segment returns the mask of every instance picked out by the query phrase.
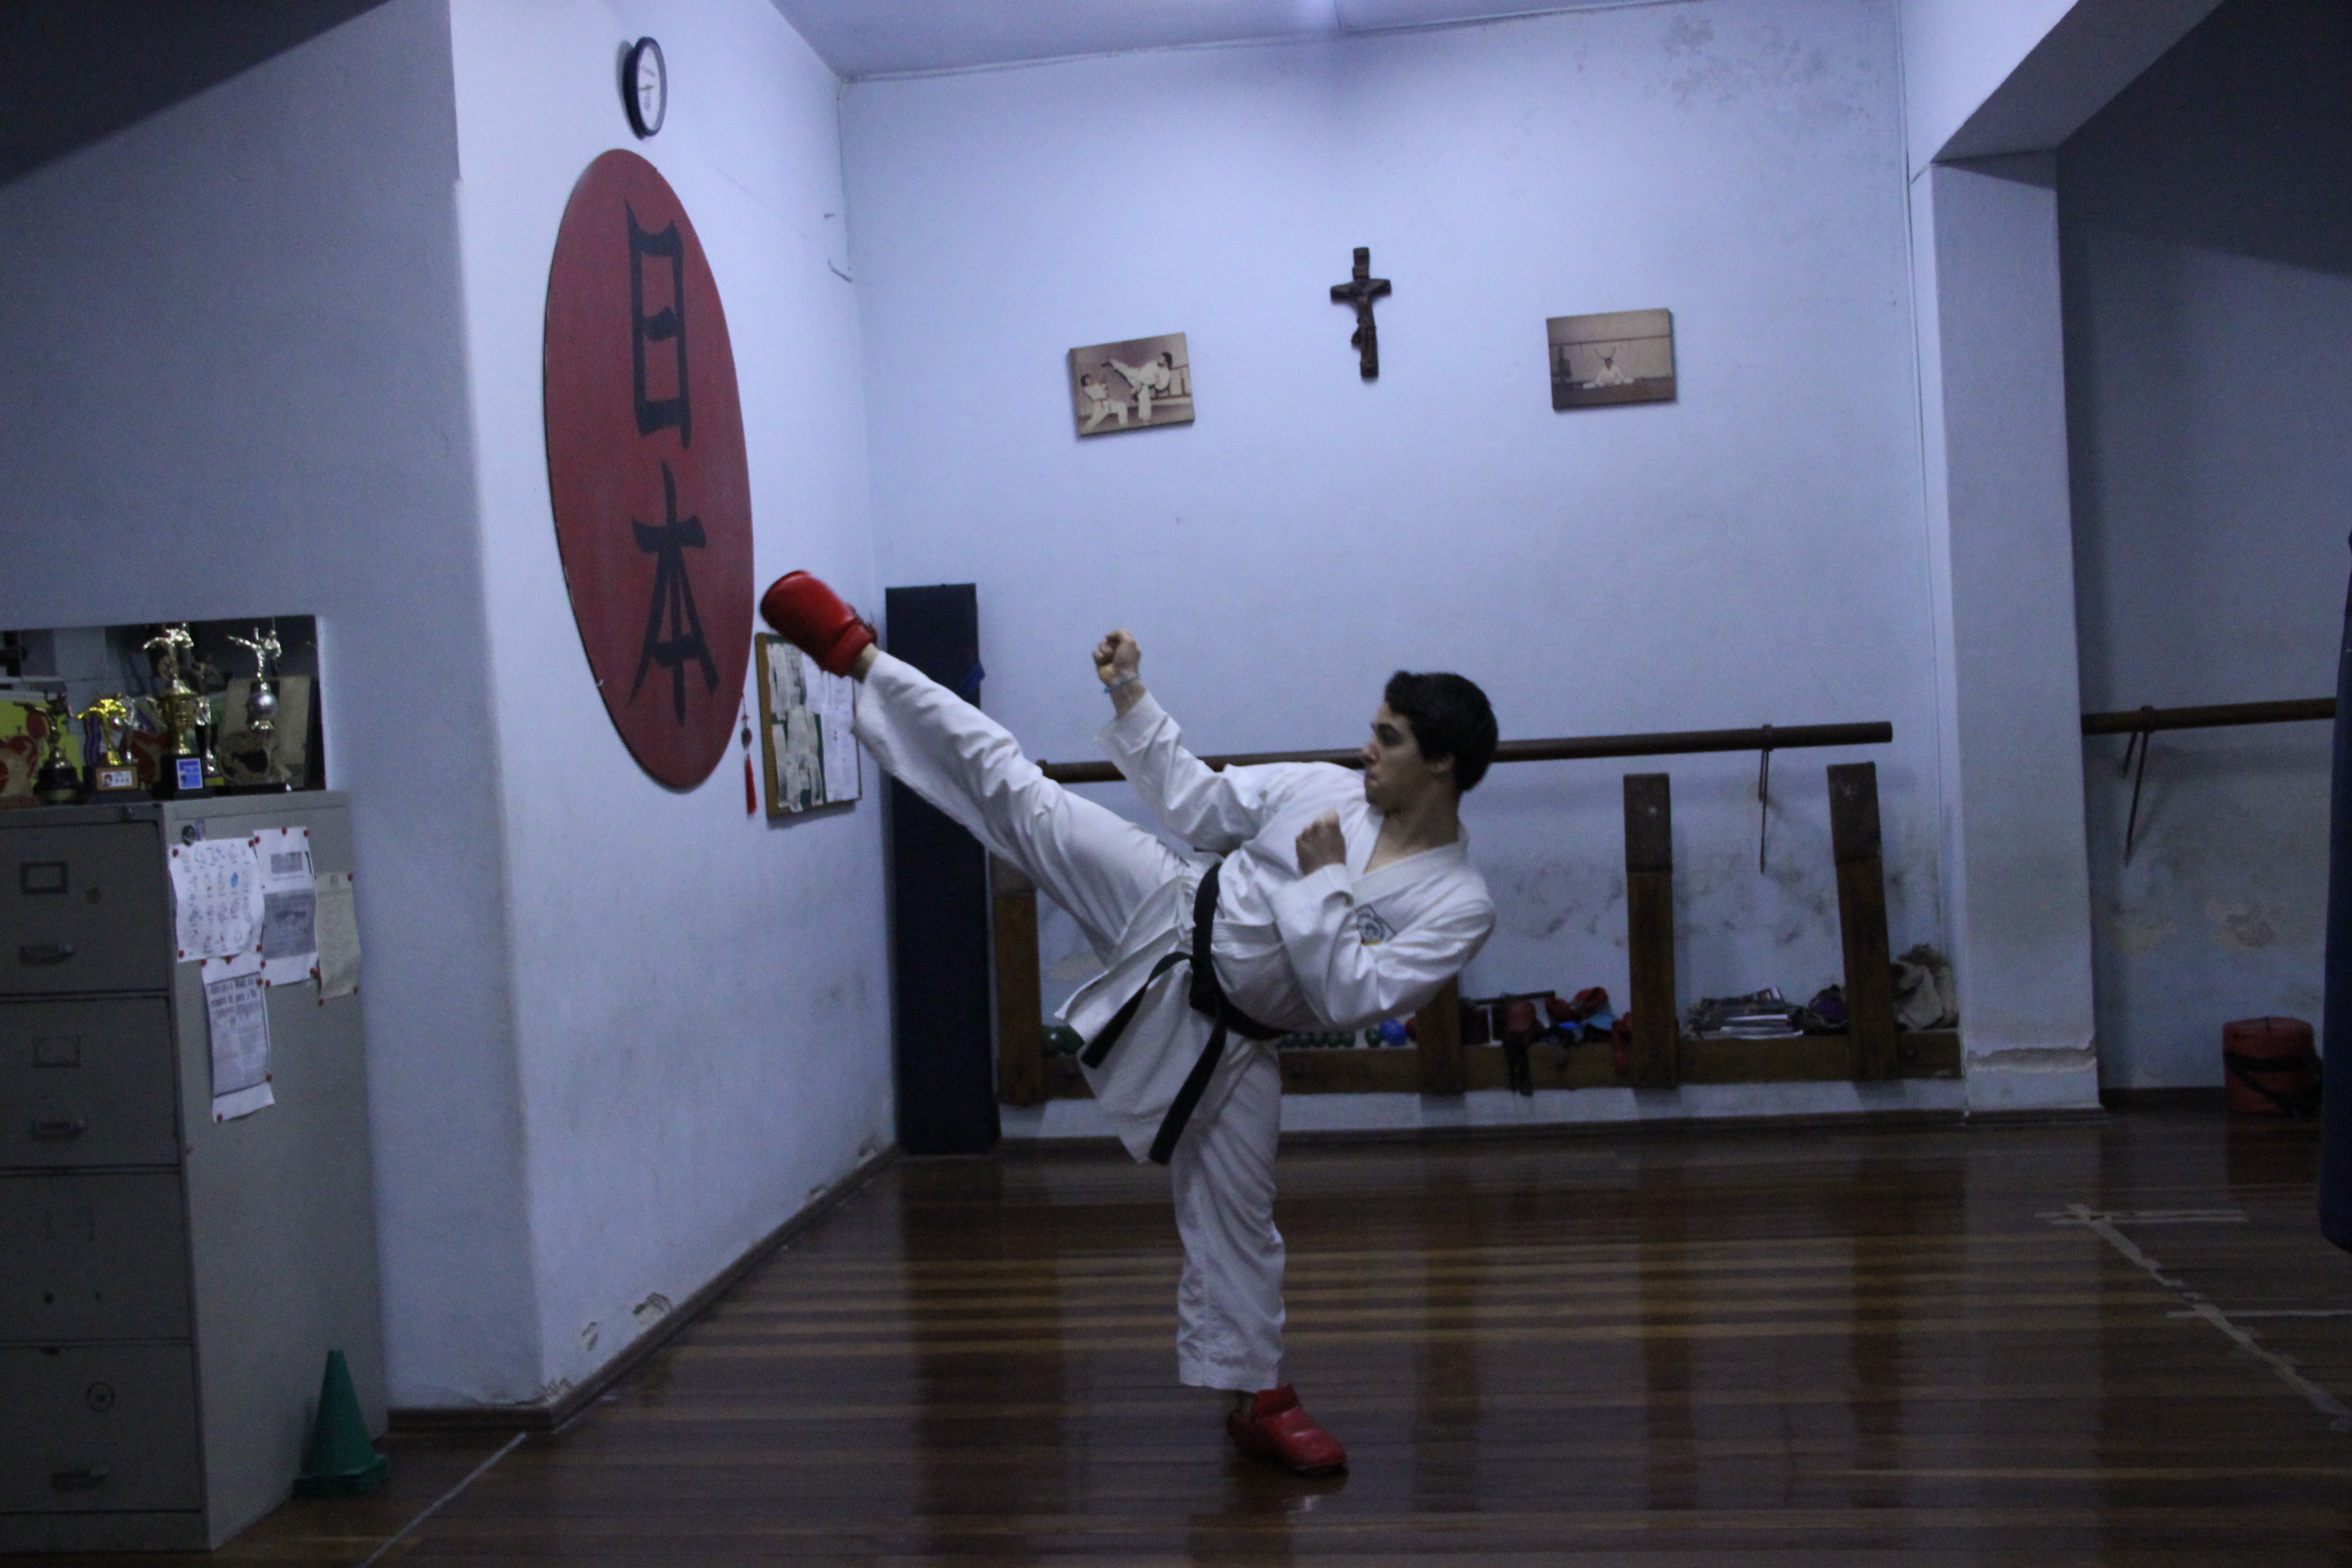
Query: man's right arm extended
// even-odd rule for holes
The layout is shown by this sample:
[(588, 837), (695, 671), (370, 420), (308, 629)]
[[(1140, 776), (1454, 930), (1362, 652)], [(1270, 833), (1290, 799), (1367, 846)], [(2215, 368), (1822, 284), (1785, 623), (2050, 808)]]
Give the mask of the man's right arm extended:
[(1289, 770), (1278, 767), (1212, 770), (1182, 746), (1181, 728), (1147, 692), (1139, 679), (1139, 647), (1123, 629), (1108, 635), (1095, 648), (1096, 670), (1112, 697), (1118, 716), (1100, 734), (1106, 752), (1163, 825), (1174, 836), (1198, 850), (1228, 854), (1255, 837), (1278, 805), (1279, 784)]

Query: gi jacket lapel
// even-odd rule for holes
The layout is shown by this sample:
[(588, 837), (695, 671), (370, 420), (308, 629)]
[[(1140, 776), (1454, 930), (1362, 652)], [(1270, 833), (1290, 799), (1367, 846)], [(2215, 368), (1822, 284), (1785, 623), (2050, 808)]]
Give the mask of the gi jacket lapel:
[(1389, 862), (1377, 870), (1359, 874), (1349, 892), (1358, 905), (1412, 894), (1444, 881), (1466, 858), (1467, 836), (1465, 831), (1454, 842)]

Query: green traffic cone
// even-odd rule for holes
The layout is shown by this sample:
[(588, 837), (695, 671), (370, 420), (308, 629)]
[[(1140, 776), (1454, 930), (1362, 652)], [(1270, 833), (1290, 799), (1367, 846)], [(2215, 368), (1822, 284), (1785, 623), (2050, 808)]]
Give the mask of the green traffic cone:
[(295, 1481), (295, 1494), (306, 1497), (350, 1498), (366, 1495), (381, 1488), (388, 1478), (389, 1457), (376, 1452), (369, 1435), (343, 1352), (333, 1349), (328, 1354), (307, 1467)]

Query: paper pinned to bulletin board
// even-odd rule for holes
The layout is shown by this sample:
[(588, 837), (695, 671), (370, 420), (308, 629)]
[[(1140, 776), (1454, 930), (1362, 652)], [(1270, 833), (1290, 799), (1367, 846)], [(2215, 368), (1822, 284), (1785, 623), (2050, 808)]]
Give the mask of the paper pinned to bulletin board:
[(175, 908), (174, 929), (177, 959), (182, 962), (221, 957), (257, 949), (264, 903), (254, 846), (248, 837), (237, 837), (171, 845), (169, 865)]
[(260, 931), (263, 984), (272, 986), (309, 981), (320, 953), (316, 925), (317, 890), (308, 827), (262, 828), (251, 837), (263, 906)]
[(857, 683), (853, 679), (827, 674), (804, 654), (779, 637), (761, 633), (756, 642), (768, 817), (775, 820), (822, 806), (851, 803), (862, 796), (862, 762), (853, 730)]
[(316, 971), (320, 1005), (329, 1000), (353, 994), (358, 991), (361, 957), (351, 872), (318, 872), (317, 877), (316, 929), (318, 953)]
[(258, 949), (248, 949), (230, 956), (204, 958), (201, 968), (209, 1038), (213, 1112), (215, 1122), (244, 1117), (275, 1103), (270, 1080), (270, 1047), (266, 992), (262, 980), (262, 958)]

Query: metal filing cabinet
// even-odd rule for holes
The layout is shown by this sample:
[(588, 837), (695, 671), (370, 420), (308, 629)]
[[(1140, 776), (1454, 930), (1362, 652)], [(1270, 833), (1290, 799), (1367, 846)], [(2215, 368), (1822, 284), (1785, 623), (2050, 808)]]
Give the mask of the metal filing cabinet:
[(384, 1395), (360, 998), (320, 999), (310, 983), (268, 991), (274, 1105), (233, 1121), (212, 1120), (208, 1035), (197, 963), (175, 963), (166, 848), (197, 823), (214, 839), (273, 826), (306, 826), (317, 870), (349, 870), (352, 845), (345, 796), (326, 792), (0, 813), (0, 1552), (215, 1547), (284, 1500), (302, 1463), (326, 1352), (343, 1350), (373, 1430), (383, 1431)]

